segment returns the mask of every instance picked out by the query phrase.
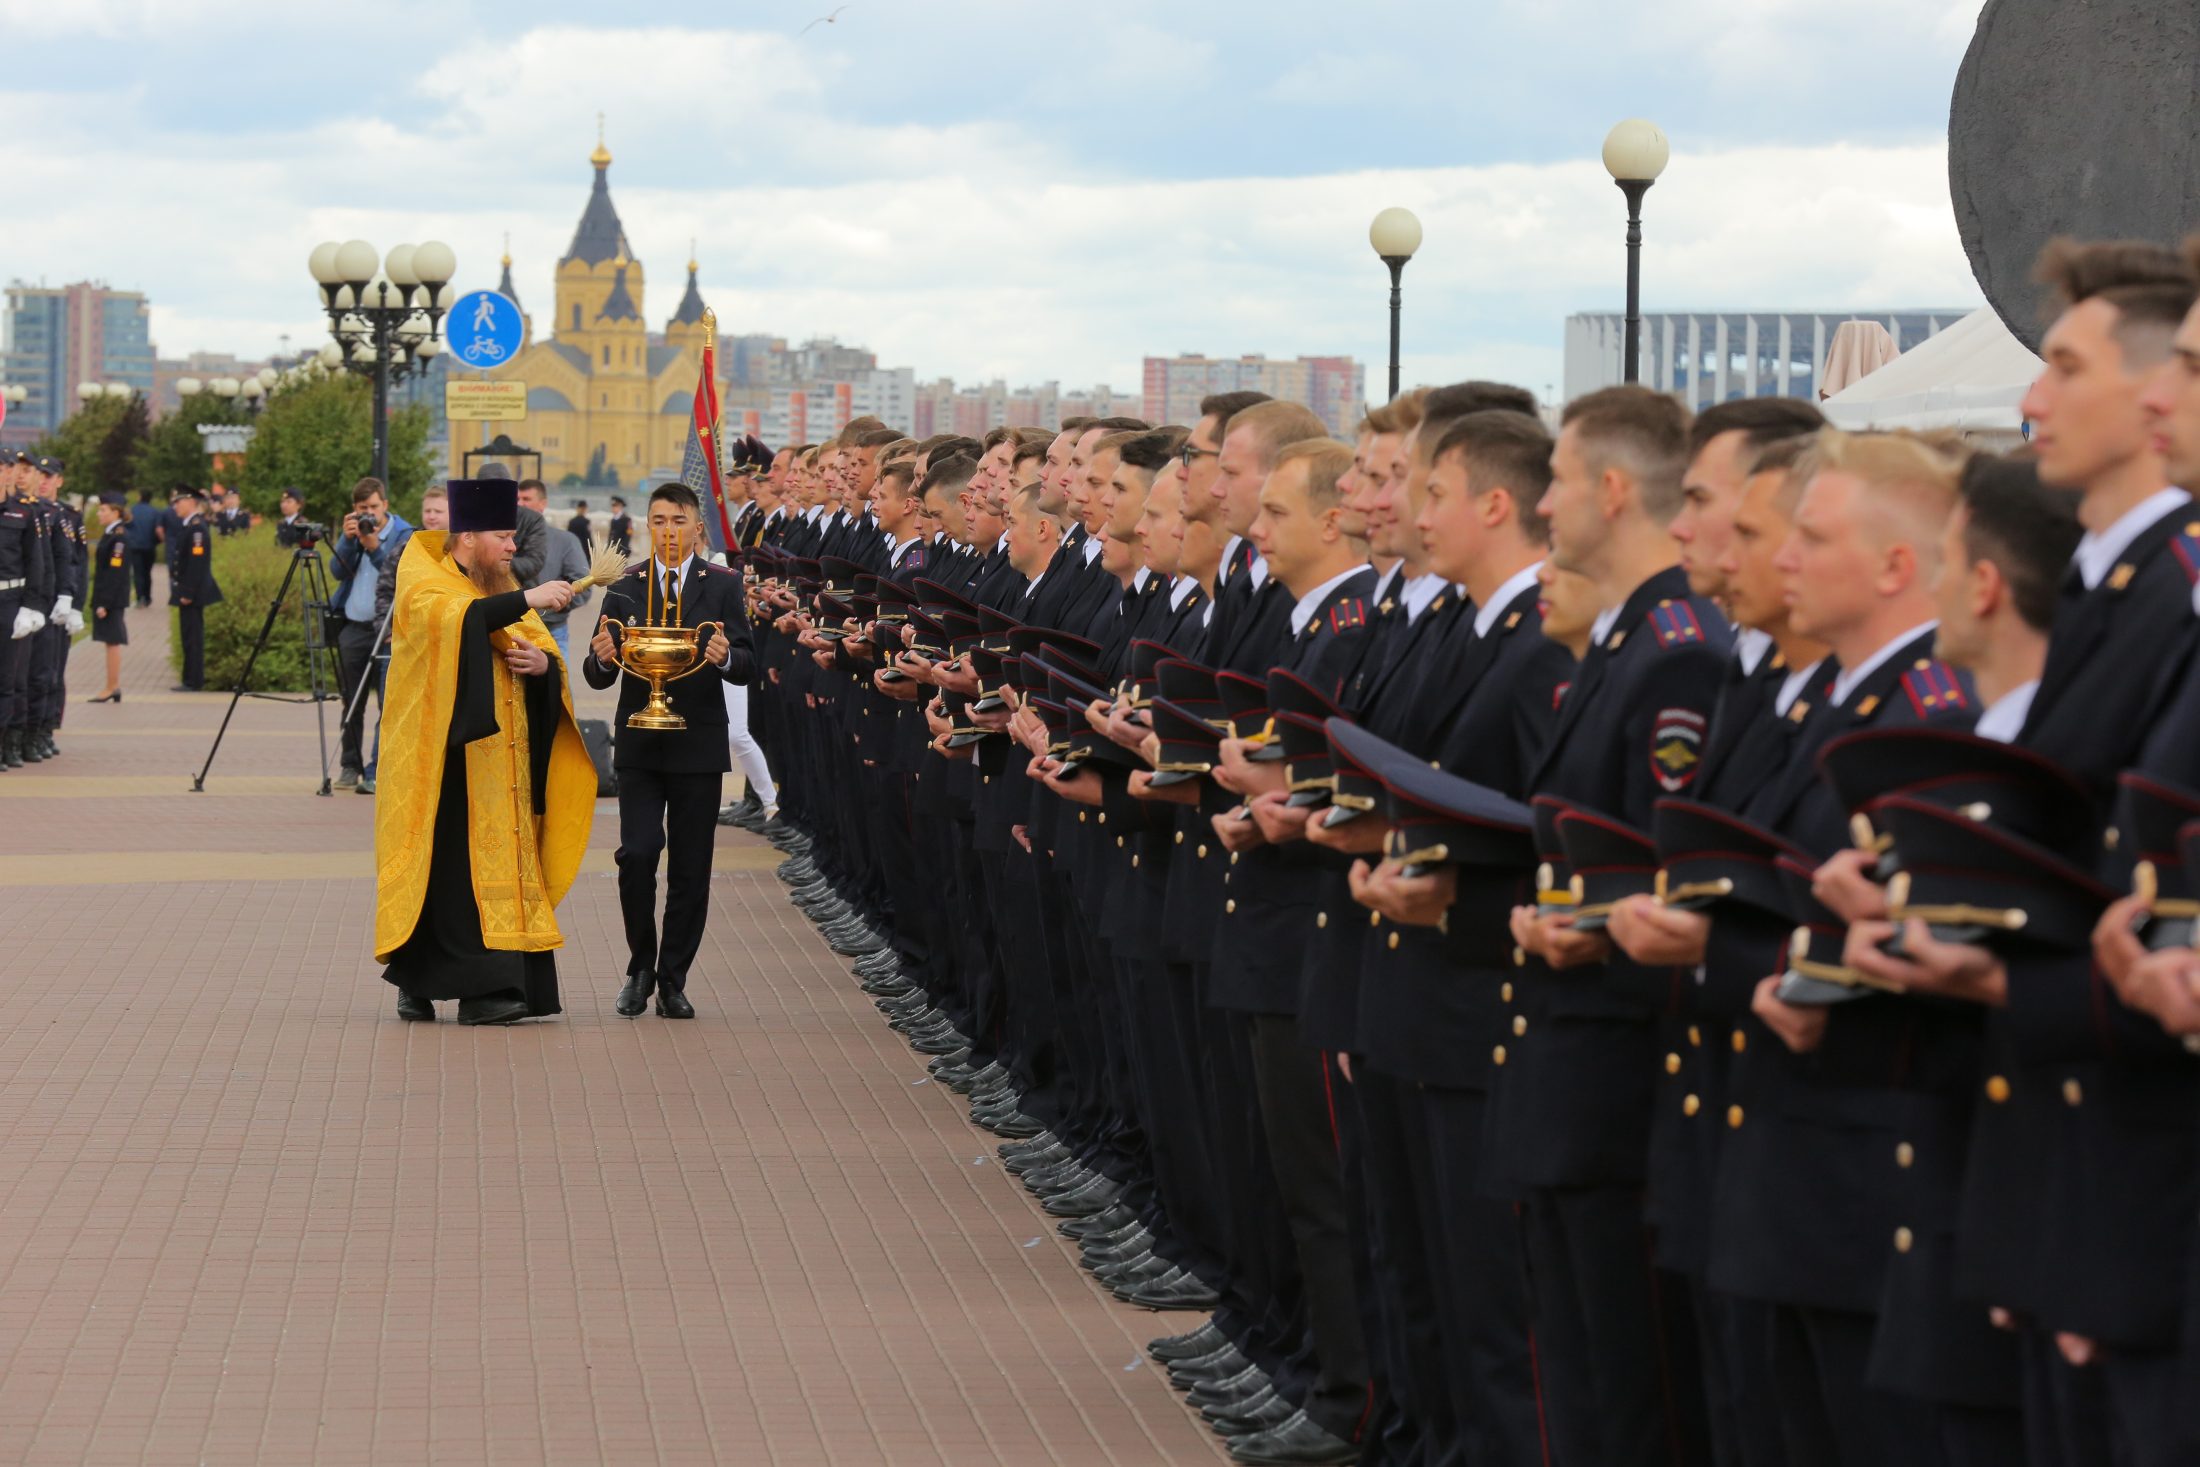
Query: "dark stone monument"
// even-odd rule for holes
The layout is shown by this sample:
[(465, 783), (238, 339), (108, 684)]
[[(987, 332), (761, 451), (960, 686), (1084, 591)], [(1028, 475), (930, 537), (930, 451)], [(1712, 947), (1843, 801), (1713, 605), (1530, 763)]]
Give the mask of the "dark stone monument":
[(2171, 244), (2200, 228), (2200, 0), (1988, 0), (1955, 83), (1949, 122), (1949, 172), (1955, 218), (1972, 268), (1989, 302), (2017, 337), (2036, 350), (2043, 330), (2042, 298), (2030, 275), (2041, 248), (2054, 236), (2149, 239)]

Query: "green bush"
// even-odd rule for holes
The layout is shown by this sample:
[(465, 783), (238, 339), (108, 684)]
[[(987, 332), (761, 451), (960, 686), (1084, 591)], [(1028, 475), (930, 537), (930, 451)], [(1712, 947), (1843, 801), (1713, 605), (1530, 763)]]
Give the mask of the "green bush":
[[(213, 573), (225, 599), (206, 610), (205, 687), (215, 690), (235, 690), (267, 616), (269, 607), (292, 564), (294, 552), (276, 545), (272, 522), (236, 536), (215, 538), (212, 544)], [(308, 587), (306, 567), (301, 566), (254, 668), (248, 691), (304, 692), (309, 690), (300, 606)], [(180, 676), (181, 660), (175, 613), (171, 609), (169, 657)], [(325, 685), (333, 692), (334, 659), (324, 654), (322, 668)], [(321, 555), (324, 577), (329, 563), (325, 546)]]

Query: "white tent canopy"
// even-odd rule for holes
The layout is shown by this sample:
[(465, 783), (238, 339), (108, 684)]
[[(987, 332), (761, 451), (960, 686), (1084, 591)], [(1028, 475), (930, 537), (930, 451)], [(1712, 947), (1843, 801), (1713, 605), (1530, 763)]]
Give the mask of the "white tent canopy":
[(2018, 404), (2043, 367), (2041, 359), (2017, 340), (1990, 308), (1980, 308), (1820, 404), (1831, 422), (1842, 429), (1950, 429), (2015, 433), (2023, 426)]

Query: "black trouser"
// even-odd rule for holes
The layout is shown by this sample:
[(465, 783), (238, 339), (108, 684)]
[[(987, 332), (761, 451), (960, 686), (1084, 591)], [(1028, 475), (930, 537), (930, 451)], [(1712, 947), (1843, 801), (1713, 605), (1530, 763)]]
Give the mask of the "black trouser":
[(1615, 1467), (1681, 1467), (1709, 1460), (1708, 1423), (1686, 1281), (1656, 1268), (1639, 1185), (1531, 1188), (1522, 1207), (1532, 1312), (1554, 1461), (1611, 1463)]
[(152, 588), (152, 574), (158, 549), (132, 549), (129, 553), (135, 599), (139, 605), (150, 604)]
[(27, 720), (26, 694), (30, 638), (15, 638), (12, 634), (17, 613), (21, 608), (20, 595), (0, 596), (0, 730), (22, 726)]
[(339, 692), (345, 714), (341, 728), (341, 768), (348, 771), (363, 771), (366, 765), (363, 752), (365, 707), (371, 693), (379, 712), (381, 693), (379, 680), (368, 676), (378, 635), (378, 622), (346, 620), (337, 638)]
[(185, 688), (199, 690), (204, 682), (205, 609), (202, 604), (178, 605), (178, 633), (182, 649), (181, 683)]
[(1317, 1423), (1345, 1440), (1356, 1440), (1369, 1405), (1369, 1368), (1361, 1321), (1344, 1192), (1333, 1057), (1304, 1043), (1293, 1015), (1253, 1015), (1250, 1020), (1254, 1075), (1270, 1159), (1290, 1229), (1304, 1289), (1318, 1373), (1303, 1406)]
[[(722, 797), (723, 773), (669, 773), (651, 769), (620, 767), (619, 780), (620, 844), (616, 853), (622, 914), (630, 952), (628, 974), (654, 974), (661, 988), (684, 990), (687, 972), (700, 947), (707, 914), (718, 808)], [(668, 849), (666, 894), (661, 941), (656, 916), (656, 876), (659, 858)]]
[(1877, 1315), (1777, 1304), (1773, 1312), (1772, 1368), (1785, 1430), (1787, 1467), (1937, 1467), (1946, 1461), (1938, 1409), (1925, 1402), (1870, 1388), (1864, 1381)]
[(30, 647), (29, 702), (25, 721), (33, 728), (46, 728), (58, 725), (63, 697), (63, 673), (70, 637), (65, 628), (49, 620), (48, 625), (27, 639)]

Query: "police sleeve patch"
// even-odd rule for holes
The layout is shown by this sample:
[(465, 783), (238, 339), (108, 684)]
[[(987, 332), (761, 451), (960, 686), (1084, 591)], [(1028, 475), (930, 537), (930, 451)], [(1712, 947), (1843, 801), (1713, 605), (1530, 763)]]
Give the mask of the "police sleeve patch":
[(1690, 787), (1700, 770), (1702, 751), (1708, 721), (1704, 715), (1691, 709), (1668, 708), (1659, 710), (1653, 722), (1650, 743), (1650, 759), (1652, 771), (1660, 787), (1668, 793), (1676, 793)]

